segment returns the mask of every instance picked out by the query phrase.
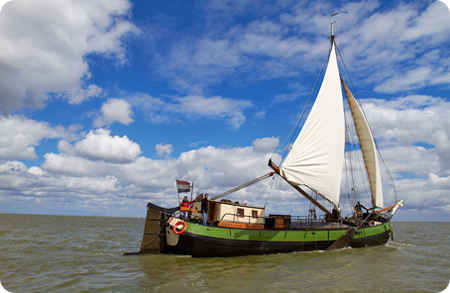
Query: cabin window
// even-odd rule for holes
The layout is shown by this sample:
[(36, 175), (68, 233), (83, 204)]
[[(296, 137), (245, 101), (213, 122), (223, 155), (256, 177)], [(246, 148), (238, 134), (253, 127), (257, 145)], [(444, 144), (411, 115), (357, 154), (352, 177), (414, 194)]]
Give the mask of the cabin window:
[(242, 209), (238, 208), (237, 211), (237, 216), (240, 217), (244, 217), (244, 209)]
[(258, 218), (258, 211), (256, 210), (252, 210), (252, 218)]

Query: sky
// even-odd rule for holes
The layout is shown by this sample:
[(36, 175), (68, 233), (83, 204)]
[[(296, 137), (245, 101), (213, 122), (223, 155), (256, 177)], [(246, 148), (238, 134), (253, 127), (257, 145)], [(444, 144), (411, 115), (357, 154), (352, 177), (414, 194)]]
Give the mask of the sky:
[[(270, 172), (267, 162), (272, 157), (277, 165), (281, 160), (283, 142), (287, 139), (310, 95), (328, 50), (330, 31), (330, 14), (337, 12), (346, 12), (333, 17), (336, 40), (386, 164), (394, 180), (396, 196), (391, 182), (384, 183), (384, 206), (393, 205), (397, 197), (406, 202), (393, 219), (400, 221), (450, 221), (450, 11), (441, 1), (264, 1), (228, 0), (193, 1), (61, 0), (11, 0), (0, 11), (0, 213), (15, 213), (144, 217), (147, 201), (170, 208), (178, 204), (174, 178), (194, 182), (194, 193), (207, 192), (214, 196)], [(306, 215), (310, 203), (278, 177), (262, 181), (228, 198), (266, 207), (267, 213)], [(370, 205), (368, 198), (361, 198), (363, 204)]]

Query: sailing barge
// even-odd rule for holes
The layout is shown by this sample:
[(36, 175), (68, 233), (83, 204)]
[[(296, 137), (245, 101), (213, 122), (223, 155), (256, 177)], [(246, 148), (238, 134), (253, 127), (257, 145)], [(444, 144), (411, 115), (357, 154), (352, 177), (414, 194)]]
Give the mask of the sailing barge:
[[(322, 217), (294, 217), (287, 215), (265, 214), (265, 208), (244, 205), (226, 200), (217, 200), (230, 192), (217, 196), (208, 202), (207, 225), (202, 225), (201, 200), (194, 201), (190, 208), (179, 208), (166, 209), (149, 203), (146, 224), (140, 253), (167, 253), (189, 255), (199, 257), (232, 256), (295, 252), (300, 251), (325, 250), (347, 247), (361, 247), (385, 245), (392, 234), (392, 225), (390, 221), (397, 209), (405, 203), (399, 199), (394, 205), (384, 208), (380, 170), (376, 145), (365, 115), (339, 73), (332, 21), (328, 62), (320, 90), (308, 116), (300, 132), (280, 166), (275, 165), (270, 159), (269, 164), (273, 171), (255, 180), (255, 182), (272, 176), (280, 176), (324, 213)], [(358, 201), (351, 215), (343, 219), (339, 204), (342, 176), (345, 156), (351, 155), (353, 151), (362, 153), (368, 182), (372, 207), (364, 212)], [(344, 149), (348, 138), (346, 131), (347, 124), (342, 89), (348, 101), (347, 109), (353, 119), (352, 125), (357, 134), (357, 148), (351, 151)], [(331, 212), (316, 200), (318, 195), (330, 203), (333, 208)], [(357, 199), (352, 186), (349, 193)], [(189, 217), (183, 217), (181, 212), (189, 212)], [(304, 191), (305, 186), (309, 189), (311, 194)]]

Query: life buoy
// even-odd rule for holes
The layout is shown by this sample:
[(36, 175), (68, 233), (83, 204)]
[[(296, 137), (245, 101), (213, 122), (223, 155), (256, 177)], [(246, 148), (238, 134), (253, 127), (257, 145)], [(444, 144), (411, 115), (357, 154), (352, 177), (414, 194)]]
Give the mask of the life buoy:
[(372, 219), (369, 223), (369, 226), (374, 226), (374, 222)]
[[(173, 232), (177, 235), (183, 234), (186, 230), (187, 227), (186, 222), (182, 221), (178, 221), (174, 226), (173, 228)], [(177, 226), (181, 224), (183, 224), (184, 227), (183, 228), (181, 231), (177, 231)]]

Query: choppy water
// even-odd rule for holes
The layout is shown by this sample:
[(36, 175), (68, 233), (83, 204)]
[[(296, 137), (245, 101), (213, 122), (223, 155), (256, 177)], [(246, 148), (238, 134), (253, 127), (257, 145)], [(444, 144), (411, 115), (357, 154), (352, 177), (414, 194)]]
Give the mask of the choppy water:
[(0, 214), (0, 281), (5, 289), (13, 293), (26, 292), (314, 292), (441, 292), (448, 286), (450, 279), (450, 223), (394, 223), (394, 241), (383, 247), (350, 249), (328, 252), (308, 252), (260, 256), (225, 258), (193, 258), (184, 256), (158, 255), (121, 256), (124, 252), (139, 251), (145, 220), (133, 218), (89, 217)]

